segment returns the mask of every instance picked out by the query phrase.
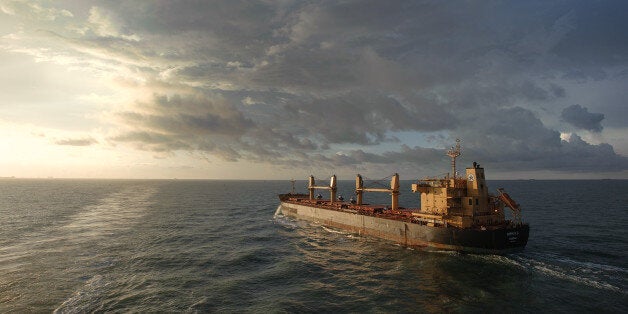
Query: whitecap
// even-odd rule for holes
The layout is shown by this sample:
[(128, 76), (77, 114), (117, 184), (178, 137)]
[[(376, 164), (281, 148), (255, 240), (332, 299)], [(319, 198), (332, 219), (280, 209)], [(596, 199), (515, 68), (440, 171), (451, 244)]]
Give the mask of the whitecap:
[(281, 214), (273, 216), (273, 220), (274, 222), (286, 227), (288, 227), (292, 229), (300, 227), (299, 226), (297, 222), (297, 221)]
[(279, 216), (283, 216), (282, 209), (282, 205), (279, 205), (276, 210), (273, 217), (275, 218)]
[(101, 275), (96, 275), (91, 278), (79, 289), (75, 292), (53, 311), (53, 313), (83, 313), (96, 310), (102, 301), (104, 288), (107, 284)]
[(321, 226), (323, 230), (324, 230), (330, 233), (342, 234), (345, 235), (349, 234), (349, 233), (333, 229), (323, 226)]

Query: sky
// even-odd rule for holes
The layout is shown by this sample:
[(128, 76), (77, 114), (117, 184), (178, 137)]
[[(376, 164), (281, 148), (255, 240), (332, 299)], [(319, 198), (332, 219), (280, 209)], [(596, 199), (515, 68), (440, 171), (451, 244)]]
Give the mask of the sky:
[(458, 159), (459, 170), (476, 161), (486, 169), (487, 179), (628, 179), (628, 2), (624, 1), (212, 1), (96, 1), (76, 0), (38, 1), (0, 0), (0, 177), (207, 179), (305, 179), (311, 174), (321, 179), (335, 173), (341, 179), (352, 180), (357, 172), (368, 178), (381, 178), (397, 172), (406, 180), (446, 174), (450, 166), (445, 151), (461, 139), (462, 155)]

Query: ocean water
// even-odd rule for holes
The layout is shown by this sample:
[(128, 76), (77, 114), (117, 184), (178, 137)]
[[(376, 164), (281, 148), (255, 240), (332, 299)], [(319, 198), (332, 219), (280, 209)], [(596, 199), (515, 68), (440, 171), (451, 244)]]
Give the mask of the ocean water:
[[(290, 191), (290, 183), (285, 181), (195, 181), (67, 180), (3, 179), (0, 183), (0, 312), (46, 312), (69, 313), (100, 312), (378, 312), (601, 312), (628, 313), (628, 181), (614, 180), (584, 181), (489, 181), (490, 188), (504, 187), (522, 206), (524, 220), (532, 224), (529, 242), (525, 252), (507, 256), (466, 255), (448, 252), (413, 250), (384, 241), (274, 215), (278, 205), (276, 194)], [(417, 196), (409, 192), (401, 195), (402, 206), (418, 206)], [(387, 202), (387, 196), (367, 194), (368, 202)], [(340, 192), (346, 195), (351, 193), (352, 182), (341, 182)], [(402, 190), (409, 190), (409, 182), (403, 182)]]

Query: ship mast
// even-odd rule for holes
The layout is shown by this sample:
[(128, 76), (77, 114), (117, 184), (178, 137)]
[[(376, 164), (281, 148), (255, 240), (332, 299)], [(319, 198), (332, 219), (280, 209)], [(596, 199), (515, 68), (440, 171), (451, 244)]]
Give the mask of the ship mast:
[(455, 180), (456, 176), (456, 158), (461, 155), (460, 140), (461, 139), (456, 139), (456, 145), (454, 149), (453, 145), (450, 150), (448, 150), (446, 154), (450, 157), (451, 157), (452, 175)]

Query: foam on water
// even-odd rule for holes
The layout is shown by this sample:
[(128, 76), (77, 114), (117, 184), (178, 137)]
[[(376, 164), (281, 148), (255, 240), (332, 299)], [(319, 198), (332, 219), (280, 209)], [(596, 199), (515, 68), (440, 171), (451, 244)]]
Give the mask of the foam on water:
[(82, 313), (91, 312), (97, 309), (103, 298), (103, 291), (107, 284), (101, 275), (97, 275), (87, 280), (85, 285), (75, 292), (53, 311), (53, 313)]
[[(549, 260), (539, 260), (520, 256), (515, 258), (529, 270), (533, 270), (541, 273), (545, 275), (578, 283), (597, 288), (628, 294), (628, 291), (623, 291), (621, 288), (607, 282), (600, 276), (593, 276), (595, 272), (590, 271), (590, 268), (577, 267), (573, 268), (562, 266), (556, 263), (559, 259)], [(573, 264), (580, 265), (585, 265), (586, 263), (571, 261)]]
[(323, 230), (327, 231), (326, 232), (338, 234), (342, 234), (345, 235), (350, 233), (334, 229), (329, 228), (325, 226), (321, 226)]
[(518, 267), (518, 268), (522, 269), (526, 269), (526, 267), (519, 262), (518, 262), (514, 259), (512, 257), (500, 255), (487, 255), (467, 254), (470, 258), (479, 260), (484, 261), (489, 263), (500, 264)]
[(582, 262), (550, 254), (541, 255), (539, 254), (528, 254), (522, 253), (508, 256), (490, 255), (469, 255), (473, 258), (487, 261), (487, 262), (514, 266), (529, 272), (533, 272), (541, 274), (545, 276), (549, 276), (601, 289), (609, 290), (626, 294), (628, 293), (621, 288), (605, 281), (603, 277), (608, 276), (620, 275), (627, 272), (623, 268), (607, 265), (602, 265), (594, 263)]
[(292, 228), (298, 228), (299, 226), (299, 221), (283, 215), (281, 211), (281, 205), (279, 205), (276, 210), (273, 216), (272, 221), (286, 227)]
[(620, 267), (589, 262), (577, 261), (569, 258), (563, 257), (555, 257), (554, 260), (562, 263), (574, 265), (580, 269), (592, 270), (590, 271), (595, 272), (600, 272), (602, 271), (615, 272), (619, 274), (628, 274), (628, 269)]
[(276, 210), (273, 216), (275, 217), (279, 217), (277, 216), (282, 215), (281, 209), (282, 211), (282, 205), (279, 205)]
[(447, 250), (434, 249), (429, 247), (425, 247), (424, 251), (426, 252), (440, 254), (444, 255), (455, 256), (459, 255), (461, 254), (455, 251)]

